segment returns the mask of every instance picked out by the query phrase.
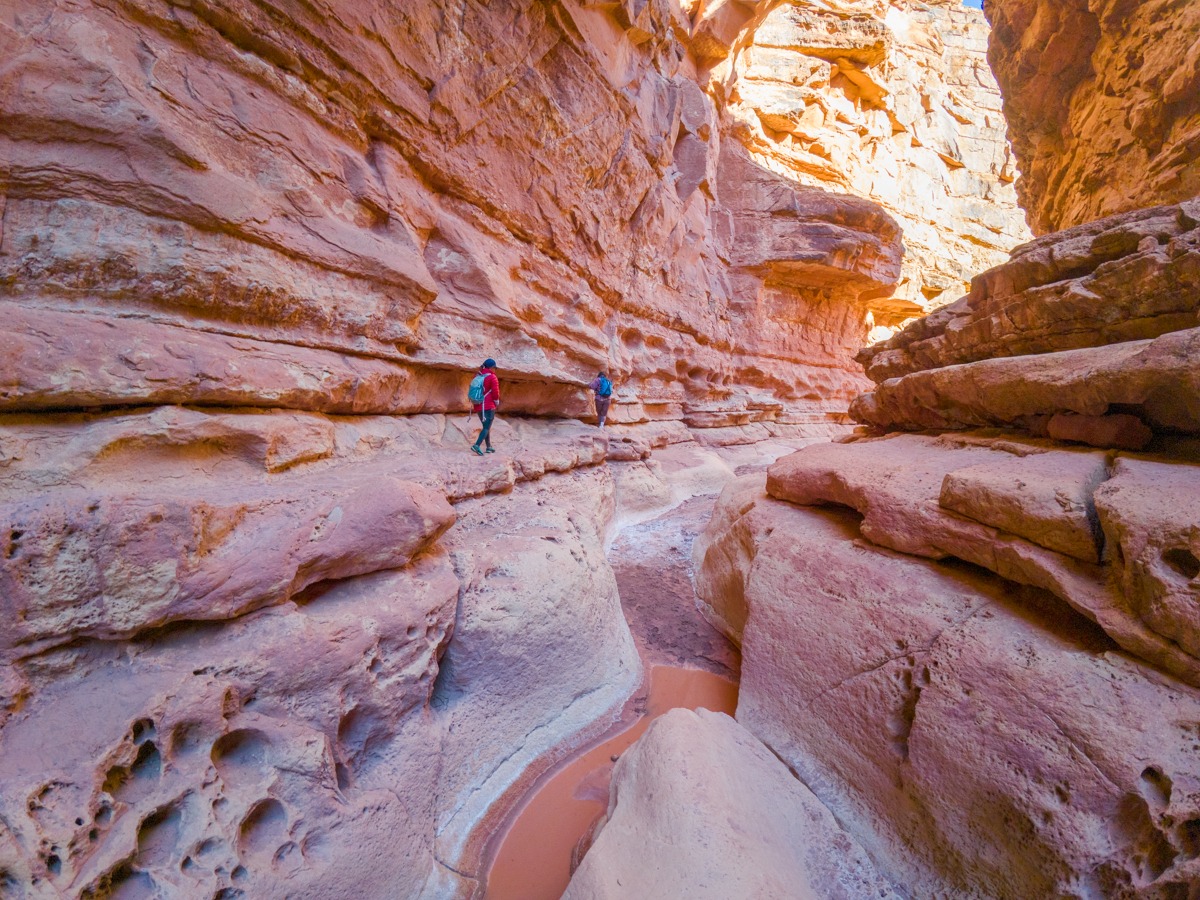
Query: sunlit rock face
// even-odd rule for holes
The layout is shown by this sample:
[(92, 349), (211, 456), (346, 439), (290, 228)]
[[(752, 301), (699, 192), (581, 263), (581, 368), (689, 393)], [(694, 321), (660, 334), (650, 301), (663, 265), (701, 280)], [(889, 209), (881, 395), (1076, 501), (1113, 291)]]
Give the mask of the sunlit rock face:
[[(754, 236), (763, 207), (746, 206), (750, 169), (727, 179), (721, 160), (740, 150), (688, 50), (689, 20), (672, 3), (637, 4), (637, 16), (608, 4), (467, 4), (452, 15), (437, 4), (398, 3), (319, 11), (254, 1), (184, 10), (152, 0), (114, 8), (62, 4), (9, 12), (3, 24), (3, 233), (0, 280), (6, 298), (19, 304), (5, 340), (3, 408), (37, 410), (157, 403), (232, 404), (341, 412), (404, 413), (459, 408), (466, 371), (493, 355), (511, 383), (508, 410), (553, 415), (585, 412), (581, 382), (610, 367), (624, 394), (616, 419), (683, 418), (689, 413), (758, 419), (824, 420), (860, 386), (851, 356), (865, 336), (863, 295), (888, 295), (900, 274), (901, 230), (884, 212), (843, 214), (840, 203), (867, 210), (848, 181), (803, 190), (787, 171), (776, 180), (769, 206), (789, 209), (787, 245)], [(775, 275), (797, 262), (820, 288)]]
[(739, 29), (725, 28), (726, 43), (717, 45), (712, 34), (718, 23), (729, 23), (732, 4), (710, 4), (708, 30), (697, 28), (702, 52), (722, 56), (712, 69), (714, 95), (726, 98), (734, 132), (762, 165), (806, 184), (847, 191), (876, 201), (891, 213), (903, 228), (906, 251), (901, 281), (892, 295), (872, 303), (874, 321), (889, 325), (953, 301), (977, 271), (1001, 262), (1012, 247), (1029, 236), (1011, 184), (1017, 172), (1007, 144), (999, 90), (984, 57), (988, 30), (981, 13), (957, 4), (841, 0), (831, 3), (796, 1), (743, 6)]
[[(941, 188), (903, 187), (928, 196), (1006, 177), (1002, 151), (976, 146), (969, 121), (938, 113), (978, 52), (925, 49), (947, 72), (925, 78), (930, 106), (870, 108), (854, 93), (900, 59), (901, 27), (881, 8), (834, 41), (840, 55), (792, 53), (828, 67), (826, 142), (850, 128), (846, 177), (817, 179), (765, 152), (734, 97), (734, 64), (709, 78), (722, 28), (750, 47), (746, 3), (685, 10), (670, 2), (286, 3), (63, 2), (0, 9), (0, 736), (0, 894), (19, 896), (467, 896), (480, 887), (483, 832), (547, 751), (604, 729), (641, 674), (602, 548), (614, 497), (605, 459), (643, 459), (654, 446), (699, 435), (716, 443), (845, 428), (847, 403), (867, 385), (853, 357), (908, 266), (902, 204), (888, 201), (886, 153), (874, 188), (863, 182), (873, 134), (917, 138)], [(498, 359), (505, 396), (492, 457), (468, 453), (475, 428), (464, 417), (466, 381), (486, 356)], [(589, 411), (584, 384), (602, 367), (618, 381), (611, 439), (575, 420)]]
[(989, 57), (1004, 94), (1011, 139), (1022, 174), (1016, 185), (1034, 231), (1040, 234), (1081, 224), (1105, 216), (1200, 195), (1200, 8), (1195, 4), (1156, 0), (1134, 4), (1107, 0), (988, 0), (987, 13), (993, 28)]

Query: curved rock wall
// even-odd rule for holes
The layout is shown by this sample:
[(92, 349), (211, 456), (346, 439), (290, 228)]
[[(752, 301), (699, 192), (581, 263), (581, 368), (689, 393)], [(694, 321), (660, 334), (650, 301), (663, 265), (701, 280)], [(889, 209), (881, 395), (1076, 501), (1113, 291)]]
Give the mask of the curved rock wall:
[[(0, 10), (0, 619), (0, 893), (24, 896), (139, 894), (466, 896), (477, 888), (480, 829), (548, 748), (601, 729), (638, 680), (638, 667), (602, 551), (613, 486), (599, 462), (641, 458), (670, 439), (752, 440), (780, 427), (841, 428), (849, 400), (865, 383), (851, 357), (902, 274), (903, 226), (855, 177), (818, 184), (772, 162), (735, 123), (701, 46), (713, 9), (688, 17), (668, 0), (490, 3), (68, 0)], [(602, 366), (617, 373), (616, 422), (653, 424), (609, 438), (577, 423), (503, 418), (494, 457), (468, 454), (473, 425), (457, 417), (473, 367), (486, 355), (500, 360), (506, 413), (571, 418), (588, 412), (583, 384)], [(861, 103), (827, 71), (838, 110), (825, 134), (862, 127)], [(971, 183), (950, 154), (945, 185)], [(944, 139), (953, 124), (937, 110), (928, 124)], [(740, 35), (745, 4), (730, 3), (729, 20)]]
[(1200, 6), (1171, 0), (1130, 3), (1113, 0), (988, 0), (986, 11), (993, 28), (988, 56), (1005, 97), (1004, 110), (1021, 173), (1016, 187), (1034, 232), (1043, 234), (1144, 207), (1184, 200), (1200, 194)]

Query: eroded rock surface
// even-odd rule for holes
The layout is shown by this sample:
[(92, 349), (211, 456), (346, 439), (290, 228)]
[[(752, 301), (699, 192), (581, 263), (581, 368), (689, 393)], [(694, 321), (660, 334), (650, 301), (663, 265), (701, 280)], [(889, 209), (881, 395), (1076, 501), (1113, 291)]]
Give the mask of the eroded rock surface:
[[(861, 534), (879, 546), (934, 559), (955, 558), (976, 564), (1012, 581), (1047, 590), (1099, 625), (1123, 648), (1200, 687), (1200, 643), (1194, 639), (1200, 620), (1193, 608), (1200, 586), (1186, 561), (1200, 520), (1186, 498), (1200, 490), (1200, 467), (1163, 458), (1158, 461), (1118, 457), (1115, 463), (1098, 454), (1004, 440), (900, 435), (881, 439), (809, 447), (779, 461), (769, 471), (767, 489), (771, 496), (803, 505), (840, 504), (862, 514)], [(1112, 471), (1124, 472), (1124, 481), (1107, 487)], [(1100, 496), (1106, 497), (1107, 516), (1100, 515)], [(1181, 502), (1166, 506), (1168, 496)]]
[(1104, 0), (989, 0), (986, 11), (992, 27), (988, 57), (1005, 97), (1004, 110), (1022, 175), (1016, 186), (1035, 232), (1041, 234), (1081, 224), (1105, 216), (1200, 195), (1200, 11), (1195, 4), (1158, 0), (1133, 4)]
[(1016, 586), (977, 569), (890, 552), (860, 538), (859, 519), (850, 511), (804, 508), (767, 497), (760, 477), (748, 476), (727, 489), (718, 506), (707, 543), (697, 545), (698, 586), (717, 623), (741, 620), (742, 680), (737, 720), (783, 759), (866, 850), (882, 873), (920, 896), (1024, 898), (1033, 895), (1155, 896), (1188, 890), (1200, 872), (1193, 825), (1200, 812), (1200, 766), (1195, 735), (1200, 693), (1127, 656), (1097, 627), (1044, 591)]
[[(890, 296), (877, 296), (870, 301), (874, 322), (886, 326), (944, 305), (959, 296), (975, 273), (1002, 262), (1010, 248), (1029, 237), (1012, 185), (1016, 172), (1007, 144), (999, 90), (984, 58), (988, 31), (981, 12), (955, 4), (842, 0), (818, 3), (792, 0), (782, 3), (706, 4), (696, 27), (706, 45), (700, 52), (716, 58), (712, 74), (727, 102), (735, 134), (763, 166), (812, 186), (834, 186), (879, 203), (903, 227), (905, 251), (900, 283)], [(722, 22), (727, 36), (720, 54), (711, 51), (715, 24)]]
[(705, 710), (674, 709), (655, 721), (637, 744), (622, 756), (614, 772), (606, 820), (564, 895), (565, 900), (595, 900), (636, 896), (646, 898), (782, 898), (900, 897), (874, 868), (866, 854), (811, 793), (755, 737), (727, 716)]
[(1200, 213), (1195, 200), (1116, 216), (1041, 238), (1016, 250), (1011, 261), (977, 276), (968, 295), (858, 355), (877, 388), (853, 401), (850, 412), (858, 421), (886, 430), (953, 429), (980, 426), (1002, 426), (1103, 447), (1140, 450), (1157, 437), (1195, 433), (1200, 429), (1200, 409), (1196, 402), (1200, 365), (1196, 346), (1200, 328)]
[(476, 887), (470, 836), (518, 774), (545, 750), (602, 726), (636, 686), (640, 672), (602, 549), (613, 502), (605, 435), (576, 423), (502, 422), (493, 433), (499, 452), (482, 460), (465, 452), (475, 428), (462, 417), (330, 417), (309, 413), (158, 408), (129, 414), (9, 415), (3, 422), (4, 477), (0, 500), (9, 512), (0, 571), (9, 605), (0, 727), (0, 871), (5, 893), (17, 897), (243, 893), (259, 896), (470, 896)]

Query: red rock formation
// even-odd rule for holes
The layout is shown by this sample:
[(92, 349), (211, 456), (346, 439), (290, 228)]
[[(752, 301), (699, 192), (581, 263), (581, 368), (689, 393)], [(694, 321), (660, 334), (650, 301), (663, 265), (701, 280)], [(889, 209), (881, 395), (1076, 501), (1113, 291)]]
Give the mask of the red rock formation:
[[(44, 17), (10, 16), (0, 100), (7, 124), (0, 157), (5, 193), (0, 283), (20, 308), (1, 377), (7, 408), (44, 409), (181, 402), (387, 413), (453, 409), (461, 404), (462, 370), (495, 355), (509, 379), (535, 384), (507, 407), (546, 415), (578, 411), (579, 385), (599, 367), (613, 368), (630, 399), (625, 417), (673, 416), (714, 406), (774, 419), (784, 402), (820, 410), (817, 400), (848, 399), (857, 388), (849, 357), (862, 337), (862, 292), (886, 293), (899, 274), (900, 234), (884, 214), (842, 218), (838, 204), (868, 205), (811, 191), (798, 194), (788, 230), (797, 247), (764, 243), (728, 268), (728, 238), (713, 225), (742, 215), (750, 168), (718, 185), (719, 121), (681, 42), (689, 24), (664, 3), (639, 4), (636, 17), (619, 9), (527, 4), (504, 12), (473, 6), (451, 21), (434, 5), (342, 10), (338, 15), (249, 1), (180, 11), (154, 2), (105, 7), (54, 5)], [(748, 302), (791, 308), (807, 329), (801, 341), (768, 331), (747, 346), (733, 328)], [(819, 299), (766, 276), (792, 262), (800, 244), (829, 293)], [(235, 351), (248, 365), (232, 370), (225, 361)], [(778, 178), (777, 206), (792, 190)]]
[(1021, 172), (1016, 188), (1035, 233), (1044, 234), (1115, 214), (1190, 198), (1200, 194), (1200, 13), (1195, 4), (1160, 0), (1126, 4), (1113, 0), (988, 0), (985, 10), (993, 28), (988, 57), (1005, 98), (1004, 110)]
[[(1188, 823), (1200, 816), (1194, 724), (1200, 709), (1200, 692), (1119, 651), (1103, 632), (1045, 592), (1016, 586), (979, 569), (877, 548), (852, 512), (802, 507), (766, 497), (762, 478), (749, 475), (725, 489), (706, 538), (697, 543), (698, 586), (718, 621), (735, 622), (743, 656), (738, 721), (785, 761), (869, 854), (881, 873), (914, 895), (1019, 898), (1091, 893), (1097, 896), (1154, 896), (1187, 890), (1200, 879), (1200, 857)], [(915, 540), (921, 527), (909, 520), (907, 533)], [(905, 539), (904, 524), (896, 520), (898, 539)]]

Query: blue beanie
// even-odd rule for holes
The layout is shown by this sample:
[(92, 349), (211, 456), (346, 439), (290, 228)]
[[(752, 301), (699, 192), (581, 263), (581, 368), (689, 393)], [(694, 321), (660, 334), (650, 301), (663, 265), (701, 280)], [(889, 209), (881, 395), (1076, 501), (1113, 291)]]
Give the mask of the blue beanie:
[(483, 364), (483, 368), (489, 368), (487, 369), (495, 368), (496, 364), (495, 360), (491, 358), (487, 358)]

